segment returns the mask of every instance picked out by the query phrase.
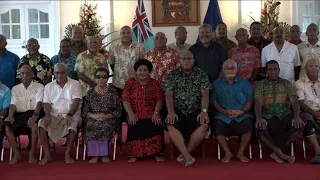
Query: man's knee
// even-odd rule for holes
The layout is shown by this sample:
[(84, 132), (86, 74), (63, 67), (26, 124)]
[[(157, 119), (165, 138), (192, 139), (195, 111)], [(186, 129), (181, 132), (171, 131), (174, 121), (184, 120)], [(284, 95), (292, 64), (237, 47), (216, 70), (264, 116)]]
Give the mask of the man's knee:
[(316, 134), (316, 131), (314, 123), (311, 121), (306, 121), (306, 123), (303, 131), (303, 135), (306, 137), (308, 137)]
[(207, 132), (208, 128), (209, 128), (209, 124), (203, 124), (199, 127), (203, 133)]

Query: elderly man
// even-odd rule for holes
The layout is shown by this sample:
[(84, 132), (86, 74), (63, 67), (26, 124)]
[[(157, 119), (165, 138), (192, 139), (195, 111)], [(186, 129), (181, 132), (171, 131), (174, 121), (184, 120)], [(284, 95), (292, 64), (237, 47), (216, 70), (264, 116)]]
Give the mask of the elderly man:
[(71, 148), (73, 147), (77, 132), (77, 128), (81, 125), (82, 118), (81, 117), (81, 102), (82, 98), (81, 91), (81, 87), (79, 82), (75, 80), (71, 79), (67, 77), (67, 68), (65, 64), (60, 63), (55, 65), (54, 69), (54, 73), (56, 80), (52, 82), (45, 86), (44, 93), (44, 107), (45, 117), (40, 120), (38, 125), (40, 130), (40, 139), (44, 150), (45, 156), (40, 162), (40, 164), (44, 164), (48, 163), (51, 159), (48, 141), (48, 137), (54, 142), (55, 142), (65, 136), (68, 138), (67, 144), (67, 148), (65, 154), (65, 163), (72, 163), (75, 161), (71, 156)]
[(0, 148), (1, 150), (3, 145), (3, 141), (4, 133), (5, 133), (3, 123), (4, 125), (4, 121), (7, 116), (10, 104), (11, 96), (11, 92), (9, 88), (3, 84), (2, 84), (0, 80)]
[(91, 88), (95, 86), (96, 84), (94, 81), (94, 74), (95, 70), (99, 67), (103, 67), (107, 68), (107, 62), (105, 59), (104, 55), (98, 52), (99, 48), (100, 48), (101, 42), (99, 42), (98, 38), (94, 36), (89, 36), (87, 42), (88, 50), (85, 51), (81, 53), (77, 56), (75, 67), (75, 72), (76, 70), (81, 85), (83, 98), (87, 95), (87, 91)]
[[(298, 46), (299, 51), (302, 63), (302, 67), (304, 67), (306, 66), (306, 62), (309, 58), (310, 55), (313, 56), (316, 54), (316, 56), (320, 57), (320, 42), (318, 38), (319, 33), (319, 29), (317, 25), (313, 23), (311, 23), (307, 28), (306, 34), (308, 38), (307, 41), (300, 43)], [(306, 75), (306, 73), (305, 68), (301, 68), (299, 77), (302, 78)]]
[(227, 33), (227, 25), (223, 22), (219, 22), (216, 26), (215, 36), (216, 36), (214, 40), (215, 40), (215, 42), (221, 45), (225, 50), (227, 52), (236, 45), (236, 43), (229, 39), (228, 40)]
[(180, 54), (181, 54), (189, 49), (191, 46), (190, 44), (186, 43), (187, 35), (187, 31), (185, 27), (184, 26), (180, 26), (175, 29), (175, 34), (176, 42), (175, 42), (167, 46), (173, 48), (179, 53)]
[(295, 45), (299, 45), (302, 42), (301, 37), (301, 30), (299, 26), (297, 25), (293, 25), (292, 27), (291, 25), (290, 32), (290, 40), (289, 42)]
[(39, 52), (40, 45), (39, 44), (37, 40), (38, 39), (30, 38), (27, 42), (27, 48), (28, 54), (22, 57), (19, 63), (18, 67), (17, 78), (21, 80), (21, 76), (20, 69), (23, 65), (30, 65), (32, 68), (33, 73), (34, 71), (33, 77), (37, 82), (42, 84), (45, 85), (52, 81), (52, 63), (49, 58), (45, 55)]
[(287, 80), (280, 78), (279, 75), (280, 70), (278, 62), (274, 60), (266, 62), (266, 68), (267, 78), (258, 82), (255, 86), (254, 95), (255, 101), (254, 103), (256, 119), (256, 126), (261, 139), (272, 151), (270, 157), (279, 163), (283, 163), (284, 160), (290, 163), (294, 163), (295, 157), (284, 154), (282, 150), (284, 148), (292, 142), (299, 133), (298, 129), (304, 126), (303, 122), (300, 118), (300, 108), (295, 88), (292, 83)]
[(320, 89), (319, 66), (319, 59), (312, 58), (308, 60), (307, 59), (305, 68), (306, 72), (306, 76), (301, 78), (295, 83), (297, 91), (298, 98), (302, 112), (301, 117), (305, 122), (306, 126), (304, 130), (304, 135), (309, 141), (313, 147), (315, 151), (315, 155), (311, 162), (311, 163), (320, 164), (320, 149), (319, 144), (317, 140), (316, 134), (320, 134)]
[(238, 45), (232, 48), (228, 53), (229, 58), (234, 60), (237, 64), (238, 68), (238, 73), (239, 77), (247, 80), (252, 83), (254, 83), (257, 78), (257, 76), (261, 66), (260, 59), (260, 55), (259, 51), (256, 47), (247, 44), (248, 34), (247, 30), (243, 28), (239, 28), (236, 32), (236, 40), (238, 41)]
[(21, 161), (21, 156), (16, 142), (15, 137), (21, 135), (21, 133), (31, 133), (31, 149), (29, 153), (29, 163), (34, 163), (38, 160), (35, 156), (35, 151), (37, 146), (38, 138), (38, 132), (37, 121), (44, 116), (42, 111), (41, 113), (43, 97), (43, 92), (44, 86), (41, 84), (33, 81), (33, 71), (30, 65), (23, 65), (20, 69), (22, 83), (19, 84), (13, 87), (12, 92), (11, 103), (8, 116), (5, 121), (6, 123), (6, 135), (12, 148), (14, 153), (14, 158), (8, 163), (15, 164)]
[(286, 41), (285, 40), (285, 33), (283, 29), (279, 27), (278, 27), (273, 30), (273, 43), (272, 43), (267, 46), (262, 50), (261, 59), (262, 67), (265, 68), (268, 61), (275, 60), (279, 63), (280, 69), (280, 77), (289, 81), (294, 84), (296, 78), (297, 80), (298, 78), (296, 72), (300, 71), (300, 67), (301, 63), (299, 57), (299, 52), (297, 46)]
[[(200, 69), (201, 68), (194, 67), (194, 57), (190, 51), (187, 51), (182, 54), (180, 61), (181, 66), (171, 71), (166, 78), (164, 85), (168, 114), (166, 122), (173, 144), (174, 143), (181, 153), (177, 160), (180, 163), (186, 167), (191, 165), (196, 161), (190, 154), (200, 143), (205, 136), (208, 127), (209, 119), (207, 111), (209, 104), (209, 90), (210, 86), (208, 78), (205, 72)], [(187, 148), (183, 141), (188, 141)]]
[(249, 31), (251, 35), (251, 36), (247, 41), (248, 44), (256, 47), (259, 51), (261, 54), (262, 49), (266, 46), (271, 43), (271, 41), (267, 39), (265, 39), (262, 35), (262, 26), (260, 22), (254, 22), (250, 25), (250, 29)]
[(87, 45), (84, 40), (84, 36), (83, 29), (81, 27), (77, 26), (72, 28), (72, 36), (71, 51), (71, 55), (77, 57), (78, 54), (87, 50)]
[(6, 49), (7, 44), (6, 37), (1, 34), (0, 35), (0, 81), (5, 85), (11, 89), (15, 84), (17, 69), (19, 61), (19, 57), (15, 54), (11, 52)]
[(237, 135), (237, 136), (241, 136), (241, 141), (239, 149), (237, 153), (237, 157), (240, 161), (248, 163), (249, 159), (245, 157), (244, 152), (250, 141), (252, 129), (253, 116), (250, 112), (252, 106), (253, 94), (251, 86), (249, 82), (237, 76), (237, 63), (233, 60), (229, 59), (223, 63), (223, 76), (215, 81), (212, 88), (214, 92), (212, 93), (211, 98), (212, 105), (216, 111), (213, 117), (214, 134), (219, 144), (225, 153), (225, 157), (220, 161), (225, 162), (229, 162), (233, 156), (228, 146), (227, 142), (226, 137)]
[(165, 78), (169, 72), (179, 64), (179, 56), (178, 52), (174, 49), (166, 46), (167, 40), (167, 39), (164, 33), (160, 32), (157, 32), (155, 38), (155, 48), (150, 51), (149, 50), (146, 54), (146, 59), (150, 60), (152, 62), (153, 66), (153, 70), (151, 74), (151, 77), (157, 80), (162, 84), (163, 84)]
[(199, 28), (199, 37), (200, 41), (190, 47), (189, 51), (191, 51), (193, 55), (195, 61), (194, 64), (205, 72), (207, 73), (210, 83), (213, 83), (218, 77), (223, 63), (227, 58), (227, 53), (221, 45), (216, 43), (212, 40), (212, 30), (210, 25), (208, 24), (202, 24)]

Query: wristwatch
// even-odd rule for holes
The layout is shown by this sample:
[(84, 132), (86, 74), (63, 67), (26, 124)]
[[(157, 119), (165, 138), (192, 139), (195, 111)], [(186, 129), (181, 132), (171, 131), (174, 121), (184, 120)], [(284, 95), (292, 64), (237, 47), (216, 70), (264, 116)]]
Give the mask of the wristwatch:
[(207, 109), (201, 109), (203, 110), (201, 111), (206, 113), (207, 111)]

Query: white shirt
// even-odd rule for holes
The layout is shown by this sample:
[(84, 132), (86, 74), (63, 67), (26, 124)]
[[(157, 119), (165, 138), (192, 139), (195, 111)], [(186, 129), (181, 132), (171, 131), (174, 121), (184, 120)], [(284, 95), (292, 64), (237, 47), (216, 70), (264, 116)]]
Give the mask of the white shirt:
[[(312, 57), (320, 57), (320, 42), (318, 39), (318, 42), (313, 46), (307, 41), (305, 41), (299, 44), (298, 47), (300, 55), (300, 59), (302, 63), (301, 70), (299, 76), (300, 78), (305, 76), (306, 74), (305, 65), (306, 67), (306, 61)], [(320, 74), (319, 75), (320, 77)]]
[(295, 82), (295, 85), (297, 90), (298, 100), (303, 100), (305, 104), (313, 110), (315, 111), (319, 111), (320, 109), (320, 77), (316, 83), (314, 84), (312, 83), (306, 75), (305, 77), (301, 78)]
[[(65, 117), (66, 115), (69, 111), (71, 107), (72, 101), (74, 99), (82, 99), (81, 85), (80, 85), (79, 81), (74, 80), (70, 78), (68, 78), (67, 82), (63, 88), (62, 88), (57, 84), (56, 80), (46, 85), (44, 89), (44, 103), (48, 103), (51, 104), (51, 115), (55, 117), (57, 117), (60, 115)], [(80, 114), (81, 106), (81, 102), (75, 114)]]
[(279, 76), (282, 78), (294, 83), (295, 79), (295, 75), (294, 68), (301, 65), (301, 63), (299, 57), (299, 52), (297, 46), (286, 41), (285, 42), (279, 54), (279, 52), (276, 47), (273, 41), (272, 43), (271, 43), (262, 49), (261, 58), (262, 67), (266, 67), (266, 63), (271, 60), (276, 60), (279, 64), (280, 68), (280, 72)]
[(16, 112), (25, 112), (29, 110), (35, 110), (37, 103), (43, 101), (43, 93), (44, 87), (42, 84), (32, 81), (28, 87), (26, 89), (22, 82), (12, 88), (12, 93), (11, 104), (16, 106)]

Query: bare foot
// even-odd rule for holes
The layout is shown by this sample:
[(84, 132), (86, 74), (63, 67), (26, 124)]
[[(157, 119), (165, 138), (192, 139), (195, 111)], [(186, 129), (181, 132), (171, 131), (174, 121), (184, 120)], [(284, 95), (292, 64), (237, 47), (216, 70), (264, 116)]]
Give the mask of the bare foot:
[(291, 156), (284, 154), (283, 155), (279, 157), (282, 159), (283, 159), (291, 164), (293, 164), (295, 160), (295, 157), (293, 156)]
[(164, 160), (164, 158), (160, 156), (155, 156), (156, 161), (159, 162), (163, 162)]
[(39, 163), (40, 165), (44, 165), (51, 161), (51, 157), (49, 156), (50, 157), (45, 156)]
[(137, 158), (131, 158), (127, 161), (131, 163), (138, 161), (137, 160)]
[(93, 158), (89, 160), (89, 163), (97, 163), (98, 162), (98, 158), (100, 157), (91, 157)]
[(181, 153), (177, 158), (176, 160), (180, 163), (180, 164), (185, 165), (186, 160), (185, 159)]
[(69, 153), (65, 153), (65, 161), (67, 164), (70, 163), (74, 163), (75, 161), (70, 155)]
[(14, 156), (10, 162), (9, 160), (9, 164), (16, 164), (20, 161), (22, 160), (21, 155), (17, 155), (19, 156)]
[(192, 156), (190, 159), (186, 160), (185, 164), (183, 165), (186, 167), (188, 167), (194, 164), (195, 162), (195, 160)]
[(270, 157), (276, 161), (278, 163), (284, 163), (283, 159), (282, 159), (274, 152), (273, 151), (270, 155)]
[(221, 162), (226, 163), (230, 161), (233, 156), (231, 153), (226, 153), (223, 159), (221, 159)]
[(35, 153), (33, 152), (29, 152), (29, 163), (36, 163), (37, 162), (37, 158), (35, 157)]
[(111, 161), (110, 160), (107, 156), (103, 156), (105, 157), (102, 157), (102, 161), (103, 163), (107, 163)]
[(249, 162), (249, 159), (247, 158), (242, 154), (237, 154), (237, 157), (240, 161), (245, 162)]

